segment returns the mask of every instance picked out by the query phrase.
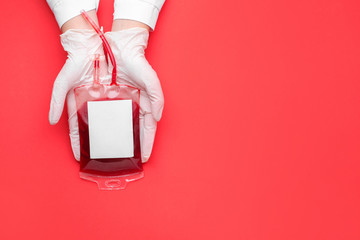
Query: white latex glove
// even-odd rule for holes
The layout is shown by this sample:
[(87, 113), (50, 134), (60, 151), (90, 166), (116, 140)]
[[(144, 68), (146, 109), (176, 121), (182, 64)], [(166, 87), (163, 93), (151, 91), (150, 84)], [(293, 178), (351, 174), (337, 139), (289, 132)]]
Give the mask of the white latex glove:
[[(164, 103), (164, 98), (160, 83), (156, 73), (147, 61), (144, 55), (144, 50), (146, 49), (149, 35), (149, 33), (146, 29), (140, 28), (132, 28), (115, 32), (108, 32), (105, 35), (111, 47), (115, 57), (117, 65), (117, 83), (133, 86), (140, 89), (140, 138), (141, 144), (142, 162), (147, 162), (151, 154), (156, 131), (157, 123), (160, 119), (162, 114)], [(112, 72), (112, 66), (109, 66), (109, 72)]]
[[(69, 121), (70, 136), (72, 148), (76, 160), (80, 160), (80, 148), (78, 124), (75, 97), (73, 88), (82, 84), (93, 81), (93, 75), (94, 69), (93, 58), (94, 54), (104, 55), (103, 48), (101, 40), (94, 30), (76, 29), (78, 30), (69, 30), (60, 36), (64, 50), (68, 53), (68, 57), (63, 67), (54, 82), (50, 108), (49, 117), (50, 124), (56, 124), (60, 119), (63, 109), (66, 96), (67, 98), (67, 102)], [(105, 60), (100, 61), (100, 82), (107, 81), (107, 77), (101, 77), (101, 69), (105, 69), (105, 75), (107, 66)]]

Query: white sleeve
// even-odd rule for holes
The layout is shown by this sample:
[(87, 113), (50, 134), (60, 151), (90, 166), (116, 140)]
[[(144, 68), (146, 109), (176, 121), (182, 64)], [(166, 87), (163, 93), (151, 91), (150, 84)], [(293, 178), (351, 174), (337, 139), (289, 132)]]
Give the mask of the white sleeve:
[(124, 19), (135, 20), (143, 23), (149, 26), (154, 31), (155, 27), (159, 13), (165, 1), (166, 0), (115, 0), (114, 7), (114, 19)]
[(54, 14), (58, 24), (60, 28), (61, 28), (63, 24), (72, 18), (73, 18), (79, 15), (81, 10), (89, 11), (94, 9), (98, 10), (99, 0), (47, 0), (47, 2), (49, 6)]

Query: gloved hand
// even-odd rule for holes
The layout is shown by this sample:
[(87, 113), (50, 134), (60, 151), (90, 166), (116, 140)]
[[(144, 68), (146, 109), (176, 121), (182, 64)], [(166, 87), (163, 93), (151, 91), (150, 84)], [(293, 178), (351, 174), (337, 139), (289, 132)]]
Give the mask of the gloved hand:
[[(164, 103), (164, 99), (161, 85), (156, 73), (147, 61), (144, 55), (144, 50), (146, 49), (149, 35), (149, 32), (143, 28), (131, 28), (129, 29), (106, 33), (105, 35), (114, 54), (117, 65), (117, 80), (119, 84), (126, 84), (140, 89), (140, 136), (142, 156), (142, 162), (148, 161), (151, 153), (157, 127), (157, 123), (160, 119), (162, 114)], [(109, 63), (109, 71), (111, 74), (112, 67)]]
[[(88, 82), (92, 82), (94, 69), (93, 64), (93, 59), (94, 54), (104, 55), (103, 48), (101, 40), (94, 30), (78, 29), (73, 29), (67, 31), (61, 35), (61, 42), (65, 51), (69, 54), (65, 64), (58, 75), (54, 83), (51, 101), (49, 116), (50, 125), (56, 124), (60, 119), (63, 109), (66, 96), (67, 98), (67, 102), (69, 121), (70, 136), (72, 148), (75, 157), (78, 161), (80, 158), (80, 148), (78, 124), (75, 97), (73, 87), (75, 87)], [(100, 69), (106, 69), (107, 67), (104, 56), (103, 59), (100, 63)], [(100, 82), (106, 81), (108, 78), (100, 76)]]
[[(67, 96), (67, 102), (71, 143), (73, 152), (76, 159), (80, 160), (80, 147), (78, 125), (75, 97), (72, 88), (81, 84), (92, 80), (93, 71), (93, 62), (91, 58), (94, 54), (98, 54), (103, 55), (102, 42), (94, 30), (90, 30), (91, 26), (87, 25), (86, 21), (79, 16), (81, 10), (92, 12), (96, 16), (96, 11), (99, 4), (99, 0), (46, 0), (49, 6), (54, 14), (59, 27), (66, 32), (61, 35), (61, 42), (65, 50), (69, 54), (65, 64), (54, 82), (49, 115), (50, 124), (55, 124), (58, 122), (63, 110), (65, 99)], [(107, 67), (105, 61), (100, 61), (100, 70)], [(73, 28), (81, 28), (79, 29), (71, 29)]]

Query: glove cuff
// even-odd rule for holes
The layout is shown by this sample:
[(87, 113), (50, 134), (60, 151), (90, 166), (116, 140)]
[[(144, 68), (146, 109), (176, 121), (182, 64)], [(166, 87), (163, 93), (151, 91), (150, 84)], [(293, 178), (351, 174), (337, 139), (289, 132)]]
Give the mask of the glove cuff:
[(102, 41), (94, 30), (86, 29), (71, 29), (60, 35), (62, 45), (65, 51), (69, 53), (74, 53), (84, 55), (82, 54), (91, 55), (98, 53), (102, 55), (104, 54), (103, 52)]
[[(132, 28), (119, 31), (105, 33), (105, 36), (115, 54), (118, 52), (120, 53), (128, 50), (134, 52), (132, 51), (135, 46), (139, 47), (144, 50), (145, 49), (146, 49), (148, 43), (149, 33), (146, 29), (137, 27), (138, 28)], [(122, 49), (122, 51), (119, 50)]]
[(54, 14), (57, 22), (60, 28), (61, 28), (64, 23), (73, 18), (79, 15), (80, 15), (80, 11), (83, 10), (88, 11), (96, 9), (96, 12), (99, 4), (99, 0), (47, 0), (47, 2), (49, 6)]

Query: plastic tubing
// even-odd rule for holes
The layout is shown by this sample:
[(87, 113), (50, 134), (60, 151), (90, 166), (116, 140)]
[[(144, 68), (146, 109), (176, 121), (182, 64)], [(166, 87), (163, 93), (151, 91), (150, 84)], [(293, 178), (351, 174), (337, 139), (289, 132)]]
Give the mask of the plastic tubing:
[(109, 44), (106, 39), (104, 35), (100, 29), (96, 24), (89, 16), (84, 10), (81, 10), (81, 13), (84, 18), (89, 22), (99, 36), (103, 42), (105, 50), (105, 52), (107, 52), (110, 58), (110, 60), (113, 66), (112, 76), (112, 80), (111, 85), (117, 85), (116, 80), (117, 71), (116, 67), (116, 63), (114, 55), (111, 49)]
[(95, 54), (94, 65), (94, 84), (98, 84), (100, 83), (99, 80), (99, 62), (100, 56), (99, 54)]

